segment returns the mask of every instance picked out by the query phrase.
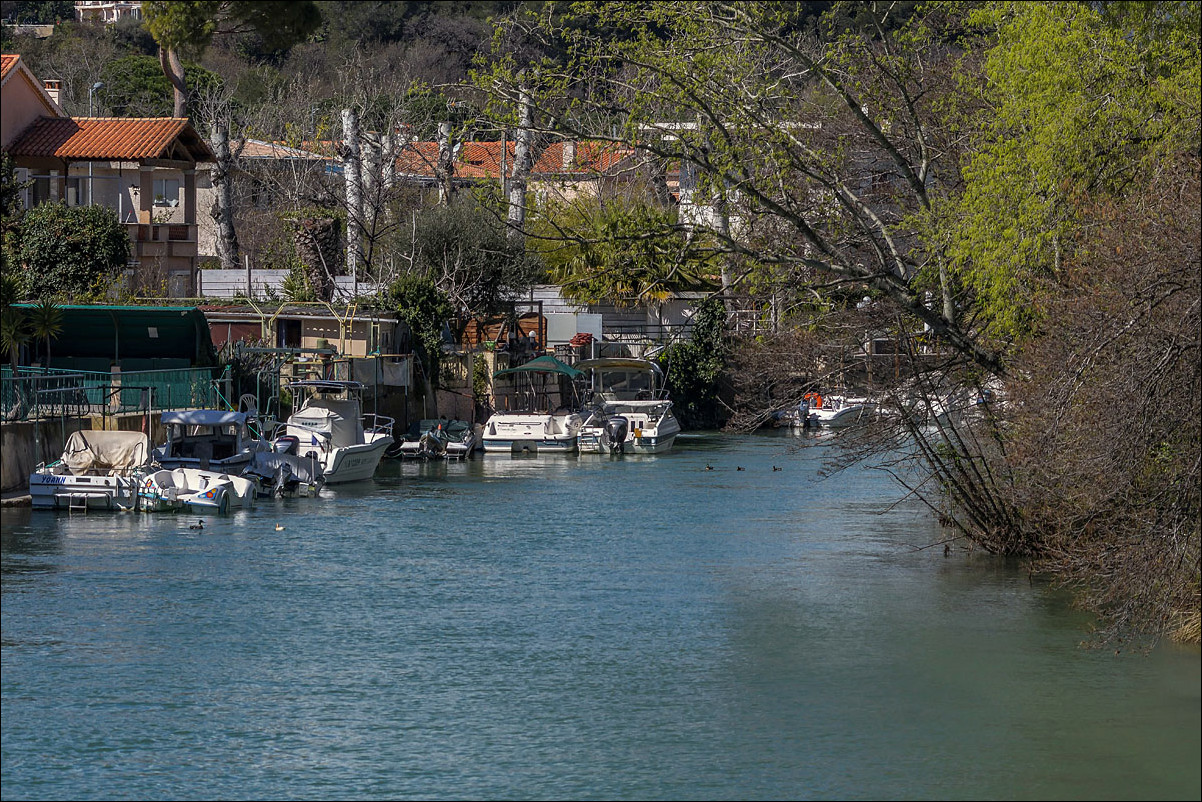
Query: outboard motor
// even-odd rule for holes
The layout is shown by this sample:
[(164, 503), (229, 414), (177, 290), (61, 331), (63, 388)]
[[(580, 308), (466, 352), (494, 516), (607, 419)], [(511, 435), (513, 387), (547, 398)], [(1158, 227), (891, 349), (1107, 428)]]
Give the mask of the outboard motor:
[(615, 415), (606, 419), (603, 430), (602, 443), (610, 452), (624, 452), (624, 446), (629, 429), (629, 422), (627, 418)]
[(282, 454), (297, 455), (299, 447), (299, 438), (292, 435), (283, 435), (275, 439), (274, 446), (276, 453)]

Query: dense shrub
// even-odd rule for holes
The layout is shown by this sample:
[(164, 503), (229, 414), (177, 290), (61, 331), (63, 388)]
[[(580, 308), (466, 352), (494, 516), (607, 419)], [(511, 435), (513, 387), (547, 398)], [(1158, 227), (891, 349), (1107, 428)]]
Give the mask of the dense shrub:
[(126, 230), (113, 210), (98, 206), (70, 207), (63, 203), (45, 203), (25, 213), (20, 226), (15, 251), (24, 296), (40, 299), (86, 300), (103, 292), (108, 281), (118, 276), (131, 255), (131, 243)]

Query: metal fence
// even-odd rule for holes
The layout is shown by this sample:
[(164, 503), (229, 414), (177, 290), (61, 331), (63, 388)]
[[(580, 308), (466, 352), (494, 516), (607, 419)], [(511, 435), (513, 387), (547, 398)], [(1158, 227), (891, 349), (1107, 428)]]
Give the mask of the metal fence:
[(5, 422), (43, 419), (65, 415), (117, 415), (143, 411), (194, 408), (212, 408), (224, 405), (220, 384), (222, 380), (213, 368), (192, 368), (125, 372), (121, 373), (75, 372), (24, 369), (13, 375), (11, 369), (5, 369), (0, 377), (0, 414)]

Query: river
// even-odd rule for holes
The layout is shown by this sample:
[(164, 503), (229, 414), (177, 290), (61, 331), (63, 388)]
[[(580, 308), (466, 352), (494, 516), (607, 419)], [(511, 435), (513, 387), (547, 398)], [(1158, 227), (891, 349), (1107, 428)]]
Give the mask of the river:
[(769, 431), (752, 435), (685, 433), (671, 454), (638, 457), (482, 455), (462, 463), (386, 462), (372, 481), (326, 490), (321, 498), (268, 501), (220, 519), (164, 515), (3, 511), (1, 796), (5, 799), (866, 799), (1199, 799), (1202, 795), (1202, 676), (1198, 649), (1162, 644), (1151, 652), (1082, 648), (1091, 620), (1010, 562), (966, 549), (921, 548), (941, 537), (929, 513), (900, 494), (885, 472), (862, 468), (821, 480), (829, 440)]

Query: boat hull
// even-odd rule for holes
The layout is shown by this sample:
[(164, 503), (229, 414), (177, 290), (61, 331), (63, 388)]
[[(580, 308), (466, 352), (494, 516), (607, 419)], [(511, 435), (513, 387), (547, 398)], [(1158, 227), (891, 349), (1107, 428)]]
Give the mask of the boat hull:
[(496, 438), (490, 440), (486, 438), (483, 444), (484, 453), (575, 453), (578, 449), (575, 440), (550, 440), (520, 439), (508, 440)]
[(160, 470), (148, 475), (142, 480), (139, 490), (139, 504), (142, 509), (151, 512), (172, 512), (187, 510), (198, 513), (211, 513), (224, 514), (234, 509), (253, 506), (256, 496), (256, 483), (243, 477), (220, 473), (183, 468)]
[(55, 474), (46, 472), (31, 474), (29, 487), (32, 507), (37, 509), (100, 510), (123, 510), (134, 509), (137, 501), (138, 478), (127, 476), (78, 476)]
[(334, 448), (326, 454), (323, 472), (324, 481), (326, 485), (370, 479), (375, 473), (386, 449), (395, 441), (390, 435), (378, 436), (366, 443)]
[(579, 436), (583, 420), (578, 414), (572, 413), (565, 415), (527, 415), (508, 413), (501, 413), (493, 417), (485, 426), (480, 445), (486, 453), (577, 453)]

